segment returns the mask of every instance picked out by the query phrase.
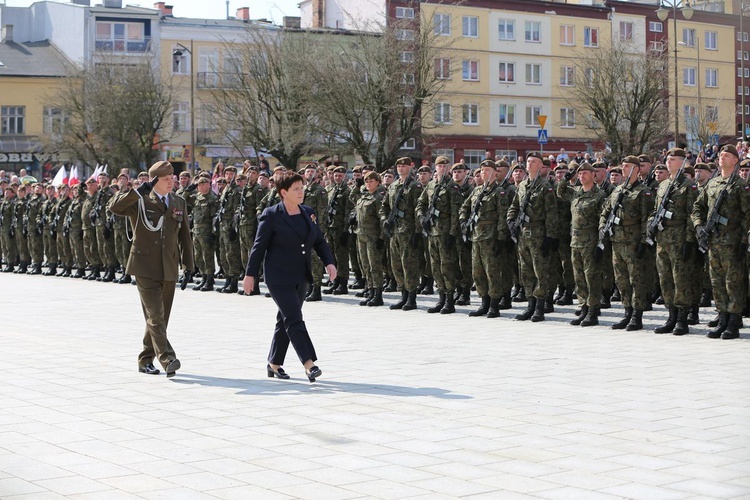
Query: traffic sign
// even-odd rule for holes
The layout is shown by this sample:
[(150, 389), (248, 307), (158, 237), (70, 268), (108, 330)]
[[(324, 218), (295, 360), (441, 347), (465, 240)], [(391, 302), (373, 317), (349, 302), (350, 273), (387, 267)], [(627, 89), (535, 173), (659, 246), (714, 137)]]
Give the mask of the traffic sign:
[(548, 140), (547, 130), (544, 129), (538, 130), (538, 142), (541, 144), (545, 144), (549, 141)]
[(544, 129), (545, 125), (546, 125), (547, 115), (538, 115), (538, 117), (537, 119), (541, 129)]

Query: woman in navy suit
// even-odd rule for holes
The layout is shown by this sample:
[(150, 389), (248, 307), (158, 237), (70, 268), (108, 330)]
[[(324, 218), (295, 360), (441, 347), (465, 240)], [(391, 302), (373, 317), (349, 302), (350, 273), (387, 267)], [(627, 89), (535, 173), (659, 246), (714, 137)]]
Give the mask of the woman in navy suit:
[(277, 320), (268, 360), (267, 373), (269, 377), (289, 378), (282, 367), (290, 341), (304, 367), (311, 383), (323, 373), (314, 363), (318, 359), (304, 322), (301, 310), (307, 290), (312, 280), (311, 258), (313, 249), (321, 258), (331, 279), (336, 277), (335, 259), (316, 221), (316, 216), (312, 208), (302, 204), (304, 197), (303, 177), (293, 172), (288, 172), (275, 184), (283, 201), (265, 209), (260, 217), (256, 237), (248, 259), (243, 287), (245, 293), (250, 294), (257, 284), (260, 267), (263, 261), (265, 282), (272, 297), (278, 308)]

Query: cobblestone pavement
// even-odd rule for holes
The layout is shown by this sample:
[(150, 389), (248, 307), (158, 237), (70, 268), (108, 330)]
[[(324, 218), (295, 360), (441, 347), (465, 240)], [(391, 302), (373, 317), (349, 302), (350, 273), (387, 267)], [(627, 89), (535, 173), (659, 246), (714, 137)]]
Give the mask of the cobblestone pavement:
[[(503, 311), (500, 319), (470, 318), (465, 314), (429, 315), (424, 309), (436, 299), (420, 297), (418, 312), (359, 307), (352, 295), (304, 305), (305, 316), (320, 358), (323, 377), (311, 385), (291, 351), (285, 367), (292, 380), (267, 379), (265, 361), (276, 312), (270, 299), (178, 290), (169, 333), (183, 366), (174, 379), (137, 373), (136, 357), (144, 327), (136, 287), (58, 278), (1, 274), (0, 279), (0, 498), (84, 498), (88, 499), (299, 498), (308, 499), (585, 498), (750, 498), (750, 343), (746, 329), (737, 341), (705, 339), (703, 324), (685, 337), (608, 330), (622, 311), (619, 305), (605, 312), (600, 328), (569, 327), (571, 307), (558, 308), (543, 324), (508, 320), (515, 311)], [(651, 329), (666, 317), (663, 310), (645, 314)]]

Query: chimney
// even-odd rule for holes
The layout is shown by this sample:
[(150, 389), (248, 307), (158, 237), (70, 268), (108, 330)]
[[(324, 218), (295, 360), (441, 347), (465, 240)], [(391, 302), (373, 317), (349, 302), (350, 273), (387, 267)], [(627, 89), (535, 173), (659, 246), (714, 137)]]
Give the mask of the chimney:
[(289, 29), (301, 29), (301, 17), (289, 16), (283, 16), (283, 27)]
[(118, 9), (122, 8), (122, 0), (104, 0), (104, 7), (107, 8), (118, 8)]
[(250, 19), (249, 11), (249, 7), (241, 7), (237, 9), (236, 18), (236, 19), (240, 20), (247, 21)]
[(2, 42), (4, 43), (8, 43), (13, 42), (13, 27), (12, 23), (7, 25), (2, 26)]
[(166, 5), (165, 2), (155, 2), (154, 5), (154, 9), (158, 10), (161, 17), (173, 17), (173, 5)]

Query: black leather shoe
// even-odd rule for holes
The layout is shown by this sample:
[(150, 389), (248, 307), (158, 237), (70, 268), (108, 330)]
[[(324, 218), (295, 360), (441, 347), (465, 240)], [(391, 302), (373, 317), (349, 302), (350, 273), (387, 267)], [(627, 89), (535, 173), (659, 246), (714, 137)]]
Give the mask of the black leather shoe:
[(151, 363), (148, 364), (141, 366), (139, 366), (139, 372), (148, 374), (153, 375), (157, 375), (161, 372)]
[(269, 363), (267, 366), (267, 375), (270, 379), (271, 378), (275, 377), (281, 379), (289, 379), (290, 377), (289, 375), (285, 373), (284, 369), (280, 367), (276, 370), (273, 370)]
[(171, 378), (175, 376), (176, 375), (176, 371), (181, 368), (181, 364), (179, 360), (178, 359), (174, 359), (168, 363), (165, 369), (167, 373), (167, 375), (166, 373), (167, 378)]
[(308, 378), (311, 383), (316, 381), (316, 378), (322, 375), (322, 371), (316, 366), (312, 366), (310, 370), (305, 372)]

